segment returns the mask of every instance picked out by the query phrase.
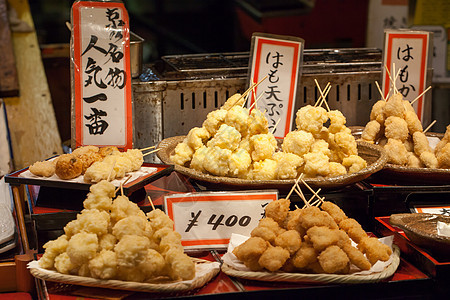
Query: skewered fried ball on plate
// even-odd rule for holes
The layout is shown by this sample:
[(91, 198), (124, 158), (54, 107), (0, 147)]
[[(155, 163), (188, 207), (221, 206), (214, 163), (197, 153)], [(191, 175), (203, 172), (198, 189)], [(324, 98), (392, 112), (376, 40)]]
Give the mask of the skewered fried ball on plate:
[(81, 160), (74, 155), (72, 154), (63, 154), (58, 157), (56, 164), (55, 170), (55, 174), (62, 179), (72, 179), (77, 177), (81, 175), (82, 173), (83, 168), (83, 164)]

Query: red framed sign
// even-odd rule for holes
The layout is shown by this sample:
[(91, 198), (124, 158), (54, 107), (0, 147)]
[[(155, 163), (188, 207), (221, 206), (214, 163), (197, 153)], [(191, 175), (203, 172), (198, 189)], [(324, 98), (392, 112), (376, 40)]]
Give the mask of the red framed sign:
[(256, 33), (252, 35), (251, 58), (251, 69), (249, 78), (250, 84), (260, 82), (250, 94), (250, 103), (249, 107), (261, 96), (257, 103), (258, 108), (262, 111), (266, 110), (266, 114), (269, 124), (269, 130), (271, 130), (276, 138), (282, 138), (292, 130), (294, 114), (294, 110), (298, 84), (301, 74), (301, 68), (303, 57), (303, 49), (304, 41), (300, 38)]
[(257, 226), (259, 221), (264, 215), (265, 207), (269, 202), (277, 200), (279, 193), (275, 190), (268, 190), (266, 191), (214, 192), (210, 192), (179, 194), (172, 195), (164, 197), (165, 209), (167, 214), (174, 222), (174, 230), (181, 234), (181, 241), (183, 246), (187, 248), (226, 248), (232, 233), (238, 233), (244, 235), (250, 236), (251, 230)]
[[(426, 88), (429, 48), (430, 36), (430, 32), (420, 31), (392, 30), (385, 30), (385, 37), (384, 60), (386, 69), (383, 73), (383, 94), (387, 98), (391, 90), (391, 82), (389, 73), (393, 79), (397, 74), (395, 85), (398, 91), (402, 94), (404, 99), (411, 101), (415, 100), (421, 94), (423, 95), (412, 104), (420, 120), (423, 120), (424, 108), (424, 95), (422, 94)], [(395, 71), (393, 67), (395, 63)]]
[(130, 55), (130, 36), (128, 15), (123, 3), (82, 1), (73, 3), (72, 10), (72, 52), (73, 74), (73, 104), (72, 117), (75, 129), (75, 146), (87, 145), (108, 146), (116, 146), (122, 149), (132, 148), (132, 103)]

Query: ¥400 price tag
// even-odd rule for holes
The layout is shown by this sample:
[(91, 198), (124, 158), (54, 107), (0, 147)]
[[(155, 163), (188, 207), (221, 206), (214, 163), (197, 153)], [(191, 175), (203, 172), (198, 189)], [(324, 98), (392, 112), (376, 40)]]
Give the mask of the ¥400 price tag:
[(265, 206), (270, 202), (278, 199), (278, 193), (275, 189), (266, 191), (221, 192), (190, 193), (167, 196), (164, 198), (166, 212), (174, 222), (174, 229), (182, 235), (182, 244), (187, 248), (224, 248), (228, 243), (232, 233), (236, 233), (249, 236), (252, 229), (256, 227), (259, 221), (264, 215)]

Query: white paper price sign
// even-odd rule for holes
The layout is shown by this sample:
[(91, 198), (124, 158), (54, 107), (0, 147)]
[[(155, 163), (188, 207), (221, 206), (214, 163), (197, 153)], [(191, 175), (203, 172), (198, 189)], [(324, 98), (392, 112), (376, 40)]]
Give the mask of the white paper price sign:
[(446, 205), (442, 206), (414, 206), (414, 210), (418, 213), (441, 214), (442, 215), (450, 216), (450, 206), (444, 206)]
[[(428, 55), (430, 36), (430, 32), (421, 31), (391, 30), (385, 30), (385, 37), (384, 60), (387, 69), (383, 73), (383, 94), (387, 97), (391, 86), (388, 71), (393, 79), (396, 76), (395, 84), (398, 91), (403, 95), (404, 99), (411, 101), (415, 100), (424, 91), (427, 79)], [(424, 95), (422, 95), (413, 105), (420, 120), (423, 120), (424, 105), (423, 103)], [(395, 63), (395, 70), (392, 68)]]
[(72, 117), (75, 129), (74, 140), (75, 146), (88, 145), (95, 145), (102, 146), (113, 145), (123, 149), (132, 148), (132, 117), (130, 60), (129, 39), (130, 41), (128, 15), (123, 3), (82, 1), (74, 3), (72, 10), (72, 24), (73, 28), (72, 39), (72, 55), (74, 84)]
[(224, 248), (228, 243), (232, 233), (237, 233), (249, 236), (251, 231), (257, 226), (259, 221), (264, 215), (265, 206), (272, 201), (277, 200), (278, 194), (277, 190), (269, 191), (222, 192), (211, 192), (179, 194), (167, 196), (164, 198), (166, 214), (174, 221), (174, 230), (181, 234), (182, 245), (188, 248)]
[(250, 94), (250, 103), (249, 107), (257, 100), (257, 106), (262, 111), (266, 110), (266, 114), (269, 124), (269, 130), (271, 130), (276, 138), (283, 138), (292, 129), (295, 103), (296, 98), (298, 81), (301, 73), (301, 67), (303, 56), (303, 47), (304, 43), (303, 39), (294, 37), (270, 35), (259, 33), (255, 33), (252, 37), (251, 63), (250, 84), (259, 82), (264, 79)]

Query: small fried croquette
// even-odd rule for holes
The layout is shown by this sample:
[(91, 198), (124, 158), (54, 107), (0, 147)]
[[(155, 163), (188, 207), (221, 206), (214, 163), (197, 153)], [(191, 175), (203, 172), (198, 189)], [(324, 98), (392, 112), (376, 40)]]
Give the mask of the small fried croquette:
[(267, 205), (265, 209), (265, 213), (266, 217), (271, 218), (279, 224), (283, 224), (282, 223), (287, 216), (288, 213), (290, 208), (290, 201), (291, 200), (282, 198), (271, 202)]
[(331, 228), (338, 228), (337, 224), (336, 223), (330, 215), (324, 211), (321, 211), (318, 207), (312, 206), (302, 209), (302, 213), (300, 219), (301, 226), (307, 230), (312, 227), (315, 226), (325, 226)]
[(339, 227), (346, 232), (351, 239), (357, 243), (359, 243), (363, 238), (367, 237), (367, 234), (362, 227), (355, 219), (351, 218), (347, 218), (339, 223)]
[(302, 242), (298, 251), (293, 255), (292, 260), (293, 265), (297, 268), (302, 269), (306, 268), (308, 265), (316, 261), (317, 259), (318, 252), (314, 249), (313, 245), (308, 241), (303, 241), (305, 242)]
[(348, 273), (350, 260), (344, 251), (336, 245), (332, 245), (327, 248), (323, 251), (322, 251), (318, 257), (318, 260), (320, 265), (326, 273), (331, 274), (336, 274), (341, 273), (343, 274)]
[(343, 210), (337, 205), (329, 201), (324, 201), (321, 205), (321, 209), (327, 212), (334, 220), (338, 225), (341, 221), (346, 219), (347, 217)]
[(380, 242), (377, 238), (373, 237), (363, 237), (358, 244), (358, 249), (364, 253), (369, 261), (373, 265), (379, 260), (383, 261), (387, 261), (392, 253), (392, 249), (388, 246)]
[(57, 159), (55, 169), (55, 173), (59, 178), (67, 180), (68, 179), (72, 179), (77, 177), (81, 175), (83, 170), (83, 164), (81, 160), (74, 155), (72, 154), (61, 154)]
[(38, 161), (33, 164), (29, 167), (29, 171), (33, 174), (37, 176), (50, 177), (54, 175), (55, 173), (56, 165), (56, 161), (57, 159), (54, 160)]
[(275, 247), (269, 246), (260, 257), (258, 261), (261, 266), (268, 270), (273, 272), (279, 270), (285, 263), (288, 259), (289, 259), (290, 255), (289, 251), (281, 247), (277, 246)]
[(301, 242), (301, 238), (299, 233), (295, 230), (287, 230), (279, 235), (275, 238), (274, 243), (275, 246), (279, 246), (289, 251), (290, 255), (294, 254), (300, 248)]
[(337, 244), (340, 238), (338, 234), (338, 229), (331, 229), (325, 226), (315, 226), (307, 229), (307, 235), (313, 246), (318, 252), (322, 251), (328, 247)]
[(249, 268), (254, 271), (263, 269), (259, 264), (259, 259), (264, 252), (267, 248), (269, 244), (263, 239), (259, 237), (251, 237), (248, 239), (233, 250), (233, 254), (240, 260)]

